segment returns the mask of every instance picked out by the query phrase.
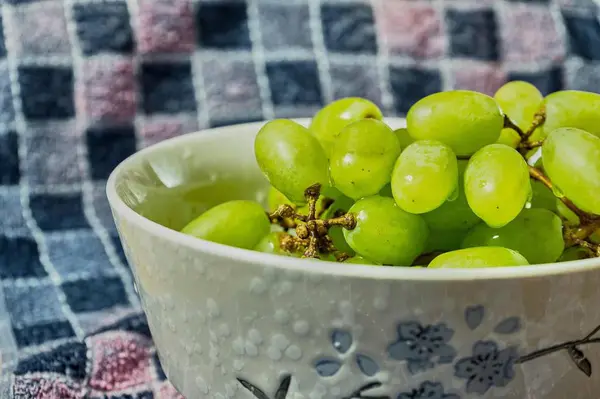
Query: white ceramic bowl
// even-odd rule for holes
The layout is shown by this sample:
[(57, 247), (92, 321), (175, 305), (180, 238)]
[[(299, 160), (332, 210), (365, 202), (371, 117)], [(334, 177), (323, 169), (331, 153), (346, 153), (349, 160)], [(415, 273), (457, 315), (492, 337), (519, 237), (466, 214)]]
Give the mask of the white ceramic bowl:
[[(600, 288), (600, 259), (548, 265), (474, 270), (435, 270), (348, 265), (286, 258), (233, 248), (185, 236), (165, 226), (178, 229), (195, 215), (218, 202), (231, 199), (263, 198), (267, 184), (254, 161), (253, 140), (261, 122), (204, 131), (169, 140), (137, 153), (122, 163), (109, 178), (107, 193), (164, 368), (170, 380), (187, 398), (332, 399), (369, 398), (412, 399), (506, 398), (597, 399), (600, 394)], [(401, 125), (403, 120), (389, 120), (392, 125)]]

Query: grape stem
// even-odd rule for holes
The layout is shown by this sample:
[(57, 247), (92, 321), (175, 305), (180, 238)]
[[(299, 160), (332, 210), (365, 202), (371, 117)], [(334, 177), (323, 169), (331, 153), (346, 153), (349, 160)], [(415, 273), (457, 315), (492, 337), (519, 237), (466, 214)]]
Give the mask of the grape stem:
[(546, 119), (546, 110), (544, 105), (542, 105), (539, 110), (535, 113), (534, 118), (532, 124), (529, 128), (524, 134), (523, 137), (524, 139), (528, 139), (539, 126), (543, 125)]
[(525, 137), (525, 134), (522, 129), (518, 126), (506, 115), (504, 115), (504, 128), (509, 128), (513, 130), (518, 133), (521, 138)]
[(347, 259), (348, 255), (336, 249), (328, 233), (329, 228), (335, 226), (339, 226), (349, 230), (355, 229), (356, 221), (354, 214), (346, 213), (327, 219), (320, 219), (320, 217), (325, 210), (331, 206), (333, 200), (327, 198), (322, 200), (323, 209), (317, 210), (317, 203), (320, 196), (321, 188), (321, 184), (316, 184), (307, 188), (304, 193), (305, 198), (308, 204), (308, 215), (299, 214), (293, 206), (286, 204), (280, 205), (269, 217), (272, 223), (281, 223), (289, 220), (295, 224), (296, 237), (284, 233), (280, 239), (280, 245), (283, 250), (292, 253), (303, 251), (303, 257), (308, 258), (319, 258), (320, 253), (332, 253), (340, 263)]

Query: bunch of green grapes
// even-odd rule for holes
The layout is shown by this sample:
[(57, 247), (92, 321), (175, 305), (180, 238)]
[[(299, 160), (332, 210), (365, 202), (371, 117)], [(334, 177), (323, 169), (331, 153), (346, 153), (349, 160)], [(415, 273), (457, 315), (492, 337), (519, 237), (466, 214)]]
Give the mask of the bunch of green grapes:
[[(540, 264), (584, 258), (590, 255), (590, 246), (600, 243), (600, 123), (600, 94), (575, 91), (561, 91), (544, 97), (532, 84), (518, 81), (506, 83), (493, 97), (473, 91), (457, 90), (432, 94), (415, 103), (407, 114), (405, 128), (393, 130), (384, 122), (381, 110), (372, 102), (359, 98), (346, 98), (332, 102), (317, 113), (308, 127), (291, 120), (279, 119), (268, 122), (257, 133), (254, 148), (257, 164), (271, 185), (266, 209), (256, 202), (232, 201), (209, 210), (183, 228), (183, 233), (214, 242), (277, 255), (301, 257), (310, 239), (320, 239), (318, 259), (337, 260), (352, 264), (441, 268), (470, 268)], [(273, 215), (282, 205), (296, 224), (281, 227), (272, 223)], [(592, 236), (568, 240), (568, 233), (578, 228), (590, 229), (589, 222), (598, 227)], [(321, 196), (312, 215), (306, 189), (319, 186)], [(334, 221), (346, 216), (352, 219), (351, 225), (342, 225)], [(325, 232), (316, 228), (316, 219)], [(576, 246), (582, 240), (590, 245)]]

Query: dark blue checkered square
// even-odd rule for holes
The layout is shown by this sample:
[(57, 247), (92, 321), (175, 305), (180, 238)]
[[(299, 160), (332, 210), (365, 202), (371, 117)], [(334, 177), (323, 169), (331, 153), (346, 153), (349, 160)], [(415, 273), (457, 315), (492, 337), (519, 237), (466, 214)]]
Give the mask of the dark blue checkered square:
[(16, 133), (12, 131), (7, 132), (0, 132), (0, 185), (15, 185), (19, 183), (20, 177), (18, 149), (18, 137)]
[(129, 305), (126, 293), (122, 282), (118, 277), (110, 278), (97, 278), (63, 283), (62, 287), (67, 299), (68, 305), (76, 312), (91, 312), (111, 308), (118, 305)]
[(190, 62), (165, 62), (145, 63), (141, 65), (141, 87), (143, 96), (142, 101), (144, 112), (148, 114), (159, 113), (164, 113), (168, 114), (186, 111), (196, 111), (196, 104)]
[(13, 103), (13, 99), (11, 87), (11, 81), (7, 61), (0, 62), (0, 124), (5, 125), (10, 125), (14, 120), (15, 115), (14, 110)]
[(0, 209), (2, 212), (2, 217), (0, 217), (0, 232), (4, 231), (17, 233), (22, 232), (26, 232), (28, 231), (23, 214), (23, 210), (21, 201), (20, 188), (19, 186), (5, 186), (0, 188)]
[(22, 108), (25, 118), (33, 120), (62, 119), (74, 116), (74, 101), (73, 78), (73, 71), (71, 67), (41, 66), (20, 66), (18, 69), (18, 80), (20, 85)]
[(586, 60), (600, 60), (600, 22), (597, 15), (593, 14), (589, 15), (573, 15), (565, 13), (563, 16), (568, 37), (569, 48), (571, 53), (580, 57)]
[(13, 325), (13, 331), (17, 345), (21, 348), (30, 346), (39, 345), (50, 341), (74, 337), (75, 334), (71, 325), (68, 321), (53, 321), (55, 322), (42, 323), (20, 328)]
[(196, 20), (198, 39), (199, 44), (203, 47), (209, 48), (226, 49), (250, 49), (251, 45), (248, 23), (247, 6), (242, 2), (236, 2), (234, 3), (200, 3), (196, 11)]
[(60, 320), (64, 320), (65, 318), (59, 298), (57, 288), (49, 282), (38, 282), (31, 285), (5, 285), (4, 290), (7, 308), (14, 326), (19, 327)]
[(72, 278), (75, 274), (82, 278), (101, 275), (106, 272), (114, 270), (107, 255), (104, 247), (102, 243), (92, 230), (78, 230), (80, 231), (58, 232), (47, 234), (46, 242), (50, 259), (59, 274), (64, 278)]
[(84, 214), (82, 201), (82, 197), (80, 193), (74, 193), (72, 194), (32, 194), (30, 197), (30, 206), (32, 214), (40, 229), (46, 231), (63, 230), (81, 228), (89, 228), (88, 222)]
[(551, 69), (536, 71), (538, 72), (513, 72), (508, 74), (508, 80), (523, 80), (535, 85), (542, 94), (546, 95), (553, 92), (564, 89), (564, 76), (562, 68), (556, 67)]
[(382, 104), (382, 94), (380, 88), (380, 78), (375, 58), (372, 63), (355, 63), (351, 65), (339, 64), (331, 61), (330, 68), (331, 79), (335, 98), (340, 98), (356, 96), (366, 98), (378, 104)]
[(87, 2), (83, 4), (78, 4), (74, 6), (73, 11), (78, 36), (82, 51), (86, 55), (91, 55), (103, 52), (130, 53), (133, 51), (133, 37), (128, 9), (125, 3), (112, 1), (110, 2)]
[(439, 70), (429, 70), (416, 68), (394, 67), (390, 67), (389, 73), (390, 83), (394, 100), (394, 106), (397, 113), (401, 115), (405, 115), (413, 104), (422, 98), (426, 96), (442, 90), (442, 82)]
[(43, 277), (47, 275), (46, 271), (40, 261), (38, 246), (35, 240), (29, 236), (7, 235), (0, 235), (0, 278), (4, 279), (11, 278), (18, 278)]
[(497, 61), (499, 57), (496, 16), (493, 10), (463, 10), (451, 9), (447, 11), (446, 20), (450, 43), (450, 51), (452, 56), (469, 58), (487, 61)]
[(107, 179), (112, 170), (123, 160), (136, 151), (136, 141), (135, 130), (132, 125), (127, 125), (123, 126), (113, 126), (105, 127), (101, 126), (89, 128), (86, 133), (86, 139), (88, 158), (90, 165), (90, 171), (92, 179)]
[(311, 105), (322, 105), (322, 95), (317, 66), (316, 62), (310, 61), (283, 61), (267, 63), (266, 70), (269, 80), (272, 102), (278, 106)]
[(350, 53), (366, 53), (375, 54), (377, 50), (376, 34), (373, 14), (371, 6), (364, 4), (355, 4), (335, 5), (323, 5), (321, 11), (322, 27), (325, 44), (328, 50), (335, 52)]

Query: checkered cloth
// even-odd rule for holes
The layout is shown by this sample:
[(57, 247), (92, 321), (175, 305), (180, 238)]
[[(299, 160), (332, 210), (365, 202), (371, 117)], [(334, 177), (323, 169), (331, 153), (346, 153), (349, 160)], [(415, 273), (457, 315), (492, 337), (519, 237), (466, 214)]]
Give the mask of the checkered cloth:
[[(0, 274), (4, 303), (0, 301), (0, 343), (3, 359), (5, 397), (42, 398), (98, 397), (121, 398), (176, 397), (159, 367), (104, 194), (105, 181), (113, 168), (125, 157), (144, 146), (197, 129), (276, 117), (307, 116), (332, 99), (347, 96), (362, 96), (373, 100), (389, 115), (403, 115), (416, 100), (431, 93), (452, 88), (467, 88), (492, 93), (506, 80), (521, 79), (534, 83), (544, 94), (566, 87), (600, 92), (600, 14), (594, 0), (88, 0), (2, 0), (0, 11)], [(128, 360), (116, 373), (107, 371), (116, 358), (109, 353), (123, 353)]]

